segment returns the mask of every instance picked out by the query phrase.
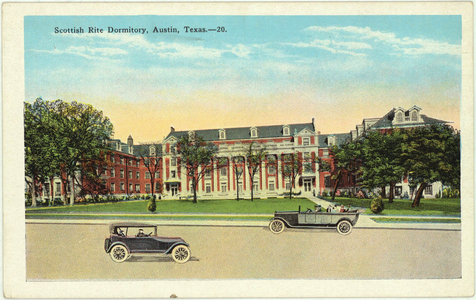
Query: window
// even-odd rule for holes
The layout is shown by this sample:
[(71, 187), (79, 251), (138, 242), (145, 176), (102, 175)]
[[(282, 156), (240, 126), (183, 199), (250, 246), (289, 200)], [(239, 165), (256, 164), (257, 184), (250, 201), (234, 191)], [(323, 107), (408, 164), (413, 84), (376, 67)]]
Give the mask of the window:
[(133, 184), (129, 184), (129, 191), (132, 192), (133, 190)]
[(432, 185), (428, 185), (425, 189), (425, 195), (431, 195), (433, 194), (432, 189)]
[(291, 183), (290, 182), (286, 182), (285, 184), (285, 188), (286, 190), (290, 190), (291, 188)]
[(151, 172), (147, 171), (145, 173), (145, 179), (150, 179), (151, 178), (150, 173)]
[(399, 123), (403, 122), (403, 114), (402, 112), (398, 112), (396, 115), (396, 121)]
[(145, 184), (145, 192), (148, 193), (149, 193), (151, 189), (150, 188), (150, 184)]
[(56, 194), (60, 194), (61, 192), (61, 183), (57, 182), (56, 185), (56, 191), (55, 192)]
[(254, 191), (258, 191), (259, 187), (259, 182), (258, 181), (254, 181), (253, 185), (253, 189)]
[(211, 176), (211, 171), (208, 167), (205, 171), (205, 176), (206, 178), (210, 178)]
[(129, 179), (132, 179), (133, 175), (132, 171), (129, 171), (128, 174)]
[(303, 137), (303, 145), (306, 146), (310, 145), (310, 138), (309, 137), (305, 137), (304, 139)]
[(268, 186), (269, 191), (274, 191), (275, 189), (275, 182), (273, 181), (269, 181)]
[(176, 166), (177, 162), (177, 159), (176, 158), (172, 158), (171, 161), (171, 166)]
[(285, 125), (283, 128), (283, 135), (288, 136), (290, 135), (290, 131), (289, 126)]
[(219, 132), (219, 139), (226, 139), (226, 131), (224, 129), (220, 129)]
[(155, 183), (155, 191), (158, 192), (160, 191), (160, 184), (159, 183)]
[(332, 136), (328, 136), (327, 141), (328, 139), (327, 144), (330, 146), (334, 146), (336, 143), (335, 136), (331, 135)]
[(136, 173), (136, 179), (140, 179), (140, 173), (138, 170)]
[(328, 158), (329, 156), (329, 149), (323, 149), (323, 156), (324, 158)]
[(311, 159), (311, 155), (310, 152), (305, 152), (303, 153), (304, 159), (308, 160)]
[(120, 160), (120, 164), (124, 164), (124, 159), (121, 155)]
[(238, 183), (238, 192), (241, 193), (243, 192), (243, 185), (240, 181), (240, 183)]
[(111, 168), (111, 177), (115, 177), (115, 168)]
[(257, 130), (257, 129), (253, 127), (252, 129), (251, 127), (251, 137), (258, 137)]
[(136, 167), (139, 167), (139, 162), (140, 164), (139, 158), (136, 162)]
[(135, 190), (136, 192), (140, 192), (140, 184), (136, 184), (135, 186)]
[(325, 188), (326, 187), (330, 187), (331, 185), (331, 177), (329, 176), (325, 176), (324, 181)]
[(124, 178), (124, 171), (122, 168), (120, 171), (120, 178)]
[(274, 155), (268, 155), (267, 159), (268, 161), (268, 163), (275, 163), (276, 161), (276, 159)]
[(129, 159), (128, 164), (129, 162), (129, 166), (132, 166), (133, 160), (134, 159)]
[(49, 190), (50, 192), (50, 188), (49, 184), (45, 184), (44, 189), (45, 196), (46, 196), (48, 197), (50, 193)]
[(157, 171), (155, 173), (155, 179), (159, 179), (160, 177), (160, 173), (161, 172)]
[(191, 140), (191, 141), (195, 139), (195, 132), (193, 131), (189, 131), (188, 135), (189, 133), (189, 140)]
[(120, 184), (120, 190), (123, 191), (125, 190), (125, 185), (122, 181)]
[(225, 183), (221, 183), (221, 191), (226, 192), (227, 190), (227, 184)]
[[(312, 172), (312, 163), (308, 162), (307, 162), (305, 163), (304, 164), (304, 171), (307, 172)], [(349, 180), (348, 182), (350, 182)]]
[(227, 176), (227, 168), (226, 167), (222, 167), (220, 170), (220, 175), (223, 176)]
[(269, 165), (268, 168), (268, 174), (276, 174), (276, 166), (274, 165)]
[(174, 178), (176, 177), (176, 172), (177, 171), (173, 170), (171, 172), (171, 177)]
[(156, 150), (155, 146), (150, 146), (149, 149), (149, 155), (151, 156), (155, 156), (156, 154)]
[(175, 146), (171, 146), (170, 149), (171, 154), (176, 154), (176, 147)]
[(395, 196), (399, 196), (402, 195), (402, 187), (400, 186), (396, 186), (395, 189)]
[(115, 183), (111, 183), (111, 186), (110, 187), (112, 192), (116, 191), (115, 190)]
[(115, 156), (113, 155), (111, 155), (111, 162), (114, 163), (115, 163)]
[(416, 122), (418, 119), (418, 115), (417, 111), (413, 111), (411, 114), (411, 121)]
[(208, 182), (206, 185), (206, 193), (211, 193), (211, 186)]

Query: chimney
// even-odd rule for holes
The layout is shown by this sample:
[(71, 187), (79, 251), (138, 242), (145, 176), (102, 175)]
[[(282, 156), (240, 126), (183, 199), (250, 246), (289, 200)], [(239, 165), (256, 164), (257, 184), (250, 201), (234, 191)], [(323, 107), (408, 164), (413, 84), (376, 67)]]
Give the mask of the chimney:
[(172, 126), (170, 127), (171, 131), (171, 132), (175, 132), (175, 128)]
[(130, 134), (127, 140), (127, 144), (130, 146), (134, 145), (133, 144), (133, 139), (131, 135)]

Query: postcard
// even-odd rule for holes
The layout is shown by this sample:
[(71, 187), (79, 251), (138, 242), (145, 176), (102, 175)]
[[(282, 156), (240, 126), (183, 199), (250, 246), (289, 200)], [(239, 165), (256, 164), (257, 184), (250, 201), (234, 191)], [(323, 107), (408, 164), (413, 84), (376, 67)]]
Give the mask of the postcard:
[(474, 239), (473, 24), (472, 3), (466, 2), (203, 2), (164, 3), (3, 3), (3, 161), (4, 295), (8, 298), (170, 298), (465, 297), (474, 295)]

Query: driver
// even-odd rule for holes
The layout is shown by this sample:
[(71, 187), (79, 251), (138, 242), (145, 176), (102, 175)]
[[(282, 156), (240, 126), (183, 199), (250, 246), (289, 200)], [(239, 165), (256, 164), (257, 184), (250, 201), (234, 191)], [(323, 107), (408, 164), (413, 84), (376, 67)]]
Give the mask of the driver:
[(145, 235), (143, 231), (143, 229), (139, 229), (139, 231), (137, 235), (137, 237), (144, 237)]

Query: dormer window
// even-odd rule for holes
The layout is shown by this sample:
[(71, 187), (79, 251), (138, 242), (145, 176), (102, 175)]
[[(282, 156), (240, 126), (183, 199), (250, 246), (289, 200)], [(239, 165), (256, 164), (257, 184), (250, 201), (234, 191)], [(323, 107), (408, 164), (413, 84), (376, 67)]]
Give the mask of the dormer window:
[(335, 136), (331, 135), (332, 136), (328, 136), (327, 141), (328, 139), (327, 144), (330, 146), (334, 146), (336, 143)]
[(156, 150), (155, 146), (150, 146), (149, 149), (149, 155), (151, 156), (155, 156), (156, 154)]
[(418, 121), (418, 112), (416, 111), (412, 111), (411, 114), (411, 121), (414, 122)]
[(189, 133), (189, 140), (191, 141), (195, 140), (195, 132), (193, 131), (189, 131), (188, 135)]
[(220, 129), (219, 132), (219, 139), (226, 139), (226, 131), (224, 129)]
[(284, 125), (283, 128), (283, 136), (289, 136), (290, 134), (290, 130), (289, 125)]
[(256, 127), (252, 127), (250, 130), (251, 137), (254, 138), (258, 137), (257, 127), (256, 129)]
[(401, 112), (397, 112), (396, 115), (396, 122), (398, 123), (402, 123), (404, 119), (404, 115), (403, 112), (399, 111)]

